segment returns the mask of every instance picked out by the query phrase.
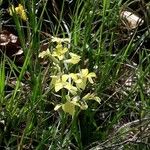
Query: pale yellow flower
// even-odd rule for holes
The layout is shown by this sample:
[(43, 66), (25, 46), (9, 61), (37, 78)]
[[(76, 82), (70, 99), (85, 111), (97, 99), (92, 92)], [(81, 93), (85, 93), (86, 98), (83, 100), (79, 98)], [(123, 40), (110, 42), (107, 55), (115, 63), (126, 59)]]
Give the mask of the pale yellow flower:
[(69, 77), (69, 75), (65, 74), (61, 76), (51, 76), (52, 79), (51, 84), (52, 85), (54, 85), (55, 91), (56, 92), (57, 92), (63, 88), (67, 89), (68, 91), (74, 95), (75, 93), (76, 95), (77, 89), (77, 88), (67, 81)]
[(93, 93), (91, 93), (93, 94), (89, 93), (87, 94), (83, 97), (81, 98), (78, 96), (73, 97), (72, 99), (70, 98), (71, 99), (70, 102), (76, 106), (80, 107), (80, 109), (85, 110), (89, 107), (88, 106), (87, 101), (90, 100), (94, 100), (99, 103), (100, 103), (101, 99), (100, 101), (100, 98)]
[(58, 58), (57, 60), (55, 57), (53, 57), (49, 49), (45, 50), (47, 51), (43, 51), (39, 53), (38, 57), (40, 58), (49, 57), (50, 59), (51, 60), (52, 60), (55, 66), (58, 67), (57, 64), (59, 64)]
[(54, 110), (56, 111), (62, 107), (63, 111), (66, 113), (68, 113), (73, 117), (75, 113), (75, 106), (72, 102), (68, 101), (67, 102), (63, 104), (59, 104), (55, 106)]
[(97, 77), (95, 76), (97, 75), (93, 72), (89, 73), (89, 70), (87, 69), (82, 69), (79, 75), (82, 79), (88, 79), (91, 84), (93, 84), (94, 83), (92, 79), (93, 78)]
[(10, 5), (12, 6), (8, 8), (9, 12), (9, 13), (12, 17), (14, 12), (15, 12), (15, 8), (14, 5)]
[(82, 69), (80, 72), (80, 74), (79, 72), (77, 76), (79, 77), (75, 79), (75, 75), (73, 76), (72, 74), (72, 77), (74, 81), (76, 84), (76, 86), (80, 89), (84, 90), (87, 84), (87, 79), (92, 85), (94, 83), (92, 78), (96, 77), (96, 74), (93, 72), (89, 73), (88, 69)]
[(46, 51), (44, 51), (40, 52), (38, 57), (43, 58), (46, 56), (49, 56), (51, 54), (48, 48)]
[(71, 58), (64, 61), (64, 62), (68, 63), (77, 64), (80, 60), (81, 57), (75, 54), (70, 52), (69, 54), (71, 57)]
[(75, 83), (78, 79), (78, 75), (75, 73), (70, 73), (69, 75), (73, 80)]
[(86, 94), (84, 97), (80, 98), (80, 96), (75, 96), (71, 98), (69, 95), (66, 95), (66, 102), (63, 104), (59, 104), (55, 106), (54, 110), (57, 110), (61, 108), (62, 106), (63, 111), (70, 114), (70, 115), (74, 116), (75, 112), (75, 108), (78, 107), (82, 110), (86, 110), (88, 107), (87, 101), (90, 100), (94, 100), (98, 102), (99, 104), (100, 102), (100, 98), (94, 95), (96, 94), (92, 93), (92, 94), (90, 93)]
[(72, 102), (68, 101), (64, 104), (62, 104), (62, 108), (64, 112), (68, 113), (73, 116), (74, 116), (75, 112), (75, 106)]
[(77, 97), (72, 98), (71, 102), (76, 106), (80, 107), (80, 109), (85, 110), (89, 107), (88, 106), (86, 102), (82, 100), (79, 96), (75, 96)]
[(51, 41), (54, 42), (60, 43), (65, 42), (66, 42), (70, 43), (70, 39), (68, 38), (63, 38), (53, 37), (53, 35)]
[(101, 99), (93, 93), (92, 94), (90, 93), (86, 94), (82, 99), (84, 101), (90, 100), (94, 100), (98, 102), (99, 104), (101, 101)]
[(65, 56), (65, 54), (68, 50), (68, 48), (64, 47), (63, 46), (61, 43), (58, 43), (52, 54), (52, 56), (56, 57), (60, 60), (63, 60)]
[(81, 73), (74, 74), (76, 73), (70, 73), (69, 75), (73, 80), (76, 84), (76, 87), (80, 89), (84, 90), (87, 84), (87, 79), (92, 85), (94, 83), (92, 78), (96, 77), (96, 74), (93, 72), (89, 73), (88, 69), (83, 69), (79, 72)]

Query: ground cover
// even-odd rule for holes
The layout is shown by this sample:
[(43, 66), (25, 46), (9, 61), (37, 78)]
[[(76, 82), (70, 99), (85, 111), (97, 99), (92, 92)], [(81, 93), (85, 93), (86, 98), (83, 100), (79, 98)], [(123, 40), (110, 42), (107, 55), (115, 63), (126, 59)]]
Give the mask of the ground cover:
[(9, 149), (28, 150), (35, 149), (40, 150), (47, 149), (82, 150), (109, 149), (113, 150), (125, 149), (142, 150), (150, 149), (150, 47), (149, 45), (150, 5), (149, 1), (139, 0), (112, 0), (75, 0), (32, 0), (28, 1), (24, 0), (1, 0), (0, 3), (0, 103), (0, 149)]

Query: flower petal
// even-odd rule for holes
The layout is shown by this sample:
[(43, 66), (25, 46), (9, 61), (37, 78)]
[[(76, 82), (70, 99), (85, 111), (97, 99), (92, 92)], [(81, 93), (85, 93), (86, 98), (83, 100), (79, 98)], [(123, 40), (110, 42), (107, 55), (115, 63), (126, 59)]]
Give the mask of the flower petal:
[(54, 109), (56, 112), (61, 106), (62, 108), (62, 104), (59, 104), (55, 106)]
[(50, 52), (48, 48), (47, 50), (40, 53), (39, 52), (39, 56), (37, 57), (44, 58), (46, 55), (47, 57), (50, 53)]
[(56, 83), (55, 86), (55, 92), (59, 92), (58, 91), (63, 88), (63, 84), (60, 82), (58, 83)]
[(51, 83), (51, 85), (55, 85), (57, 80), (60, 78), (56, 76), (49, 76), (52, 78)]
[(84, 101), (90, 100), (94, 100), (98, 102), (99, 104), (101, 101), (101, 100), (97, 95), (96, 97), (94, 93), (91, 94), (89, 93), (85, 95), (82, 99)]
[(81, 99), (85, 101), (89, 99), (91, 95), (92, 94), (88, 93)]
[(79, 83), (76, 83), (76, 86), (80, 89), (84, 90), (86, 86), (86, 83), (87, 82), (83, 81)]
[(62, 108), (64, 112), (68, 113), (73, 116), (74, 116), (75, 110), (75, 105), (72, 103), (68, 101), (64, 104), (62, 104)]
[(75, 95), (77, 91), (77, 88), (73, 86), (69, 83), (65, 83), (67, 84), (63, 87), (66, 88), (70, 93), (71, 91), (71, 94)]
[(96, 100), (100, 105), (101, 100), (97, 95), (96, 97), (94, 97), (95, 102)]
[(90, 83), (93, 84), (94, 83), (92, 78), (96, 77), (96, 74), (93, 72), (92, 72), (88, 74), (87, 77)]
[(68, 38), (63, 38), (53, 37), (52, 35), (52, 40), (50, 41), (59, 43), (64, 42), (69, 42), (70, 44), (70, 39)]
[(66, 82), (69, 77), (69, 75), (65, 74), (63, 75), (62, 76), (62, 82)]
[(73, 73), (70, 73), (69, 75), (73, 80), (75, 83), (78, 79), (78, 78), (77, 74)]
[(88, 74), (87, 77), (96, 77), (96, 74), (93, 72), (92, 72)]
[(88, 77), (88, 81), (92, 84), (94, 83), (93, 79), (90, 77)]
[(79, 104), (80, 104), (80, 108), (83, 110), (86, 110), (88, 107), (87, 103), (84, 101), (80, 101)]
[(68, 59), (64, 61), (67, 63), (77, 64), (80, 60), (81, 57), (73, 53), (69, 53), (69, 54), (71, 57), (71, 59)]
[(89, 71), (87, 70), (89, 69), (82, 69), (81, 72), (81, 76), (86, 77), (87, 76)]

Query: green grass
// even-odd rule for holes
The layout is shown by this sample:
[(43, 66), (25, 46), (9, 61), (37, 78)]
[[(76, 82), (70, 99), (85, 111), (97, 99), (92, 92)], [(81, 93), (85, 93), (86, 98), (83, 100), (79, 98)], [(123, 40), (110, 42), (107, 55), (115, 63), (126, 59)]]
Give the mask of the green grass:
[[(47, 150), (72, 149), (70, 150), (121, 149), (126, 150), (130, 149), (141, 150), (145, 150), (150, 148), (150, 92), (150, 59), (149, 48), (146, 42), (149, 42), (149, 26), (150, 14), (148, 9), (143, 10), (143, 18), (145, 21), (144, 28), (140, 27), (134, 30), (127, 29), (123, 26), (119, 15), (121, 10), (126, 7), (130, 7), (130, 1), (123, 2), (122, 0), (105, 0), (101, 1), (95, 0), (77, 0), (67, 5), (72, 9), (66, 8), (66, 2), (62, 1), (61, 7), (54, 4), (55, 8), (51, 6), (51, 8), (46, 6), (51, 2), (45, 1), (27, 1), (21, 0), (19, 1), (26, 9), (28, 20), (24, 21), (16, 14), (9, 16), (7, 24), (2, 24), (0, 31), (4, 28), (10, 29), (8, 25), (13, 25), (12, 30), (19, 38), (21, 47), (24, 53), (24, 59), (21, 65), (16, 63), (17, 59), (11, 58), (5, 54), (4, 49), (0, 54), (0, 149), (15, 149), (22, 150), (26, 149)], [(41, 47), (42, 43), (46, 42), (50, 49), (54, 48), (54, 43), (50, 42), (52, 36), (62, 37), (66, 38), (71, 37), (71, 42), (68, 50), (81, 56), (81, 60), (78, 64), (61, 68), (64, 73), (78, 72), (81, 69), (88, 68), (90, 72), (95, 72), (97, 76), (93, 85), (88, 84), (85, 90), (80, 94), (83, 96), (89, 92), (94, 92), (102, 99), (100, 104), (94, 101), (89, 101), (88, 105), (88, 109), (84, 110), (77, 108), (74, 118), (60, 109), (56, 112), (54, 108), (57, 104), (65, 102), (66, 91), (63, 89), (56, 93), (50, 83), (51, 79), (50, 75), (55, 75), (57, 72), (53, 66), (52, 61), (47, 59), (41, 60), (38, 56), (41, 51)], [(5, 20), (5, 15), (8, 15), (8, 11), (1, 10), (1, 16), (0, 20)], [(143, 2), (140, 6), (149, 6), (149, 3)], [(5, 1), (0, 2), (2, 8)], [(126, 83), (132, 80), (129, 86)], [(9, 0), (9, 6), (13, 3)], [(46, 65), (42, 63), (48, 61)]]

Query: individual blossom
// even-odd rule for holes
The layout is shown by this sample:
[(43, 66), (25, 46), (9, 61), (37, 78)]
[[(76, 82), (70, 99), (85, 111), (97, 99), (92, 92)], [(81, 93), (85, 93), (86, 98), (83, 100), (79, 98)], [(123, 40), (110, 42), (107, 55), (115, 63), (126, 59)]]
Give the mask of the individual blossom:
[(75, 106), (72, 102), (68, 101), (66, 103), (62, 104), (57, 104), (54, 109), (56, 111), (61, 108), (62, 108), (65, 113), (68, 113), (73, 117), (75, 113)]
[(75, 105), (70, 101), (68, 101), (64, 104), (62, 104), (62, 108), (64, 112), (68, 113), (73, 116), (74, 116), (75, 112)]
[(78, 76), (78, 74), (76, 73), (70, 73), (69, 75), (73, 80), (75, 82), (79, 79)]
[(53, 57), (57, 57), (59, 60), (63, 60), (65, 56), (65, 54), (68, 50), (68, 48), (64, 47), (63, 46), (61, 43), (58, 43), (56, 47), (55, 49), (54, 47), (54, 50), (52, 54)]
[(48, 48), (46, 51), (44, 51), (40, 52), (38, 57), (40, 58), (44, 58), (45, 56), (49, 56), (51, 54)]
[(68, 95), (64, 96), (66, 97), (66, 102), (62, 104), (61, 102), (61, 104), (57, 104), (54, 109), (56, 111), (61, 108), (62, 108), (62, 110), (66, 113), (68, 113), (73, 117), (75, 113), (75, 107), (78, 106), (76, 103), (72, 101), (71, 97)]
[(88, 79), (88, 80), (92, 85), (94, 83), (92, 79), (93, 78), (97, 77), (95, 76), (97, 75), (93, 72), (90, 72), (90, 74), (88, 69), (82, 69), (79, 75), (80, 77), (84, 79)]
[(89, 93), (84, 96), (85, 97), (80, 98), (80, 96), (75, 96), (71, 98), (69, 95), (66, 95), (66, 102), (62, 104), (59, 104), (55, 106), (54, 110), (57, 110), (61, 108), (62, 106), (62, 108), (65, 113), (69, 113), (70, 115), (74, 116), (76, 107), (78, 107), (82, 110), (86, 110), (88, 107), (88, 103), (87, 105), (88, 100), (94, 100), (98, 102), (99, 103), (100, 103), (100, 99), (97, 95), (96, 97), (95, 94), (93, 94)]
[(65, 74), (61, 76), (51, 76), (52, 79), (51, 84), (52, 85), (54, 85), (55, 91), (56, 92), (57, 92), (62, 89), (64, 88), (68, 90), (70, 93), (75, 94), (76, 94), (77, 90), (77, 88), (67, 81), (69, 77), (69, 75)]
[(89, 93), (87, 94), (83, 97), (81, 98), (80, 96), (76, 96), (72, 98), (71, 103), (72, 103), (76, 106), (80, 107), (80, 109), (85, 110), (88, 108), (88, 103), (87, 105), (88, 100), (94, 100), (99, 103), (100, 103), (101, 99), (100, 101), (100, 98), (93, 93), (91, 93), (93, 94)]
[(92, 84), (94, 83), (92, 78), (95, 78), (96, 76), (97, 75), (93, 72), (89, 73), (89, 70), (87, 69), (82, 69), (79, 74), (80, 79), (76, 81), (77, 87), (78, 87), (84, 90), (86, 86), (87, 80)]
[(48, 57), (52, 60), (56, 67), (58, 63), (59, 65), (59, 61), (54, 57), (52, 55), (49, 49), (45, 50), (47, 51), (43, 51), (39, 53), (38, 57), (41, 58)]
[(70, 75), (73, 80), (76, 84), (76, 86), (80, 89), (84, 90), (87, 84), (87, 79), (92, 85), (94, 83), (92, 78), (95, 78), (96, 76), (97, 75), (93, 72), (89, 73), (89, 70), (87, 69), (83, 69), (79, 72), (81, 73), (76, 74), (72, 73)]
[(88, 107), (87, 103), (85, 102), (87, 101), (83, 101), (80, 97), (81, 96), (76, 96), (72, 98), (71, 102), (76, 106), (80, 107), (81, 110), (86, 110)]
[(54, 42), (60, 43), (65, 42), (66, 42), (70, 43), (70, 39), (68, 38), (63, 38), (53, 37), (53, 35), (51, 41)]
[(99, 103), (101, 102), (101, 99), (93, 93), (91, 94), (92, 93), (88, 93), (83, 97), (82, 98), (83, 101), (94, 100)]
[(20, 3), (18, 6), (19, 7), (14, 7), (14, 5), (13, 5), (9, 8), (9, 12), (12, 17), (13, 15), (13, 13), (15, 13), (21, 17), (21, 20), (22, 18), (25, 22), (27, 20), (27, 16), (24, 8)]
[(70, 52), (69, 54), (71, 57), (71, 58), (64, 61), (64, 62), (73, 64), (77, 64), (80, 60), (81, 57), (75, 54)]

